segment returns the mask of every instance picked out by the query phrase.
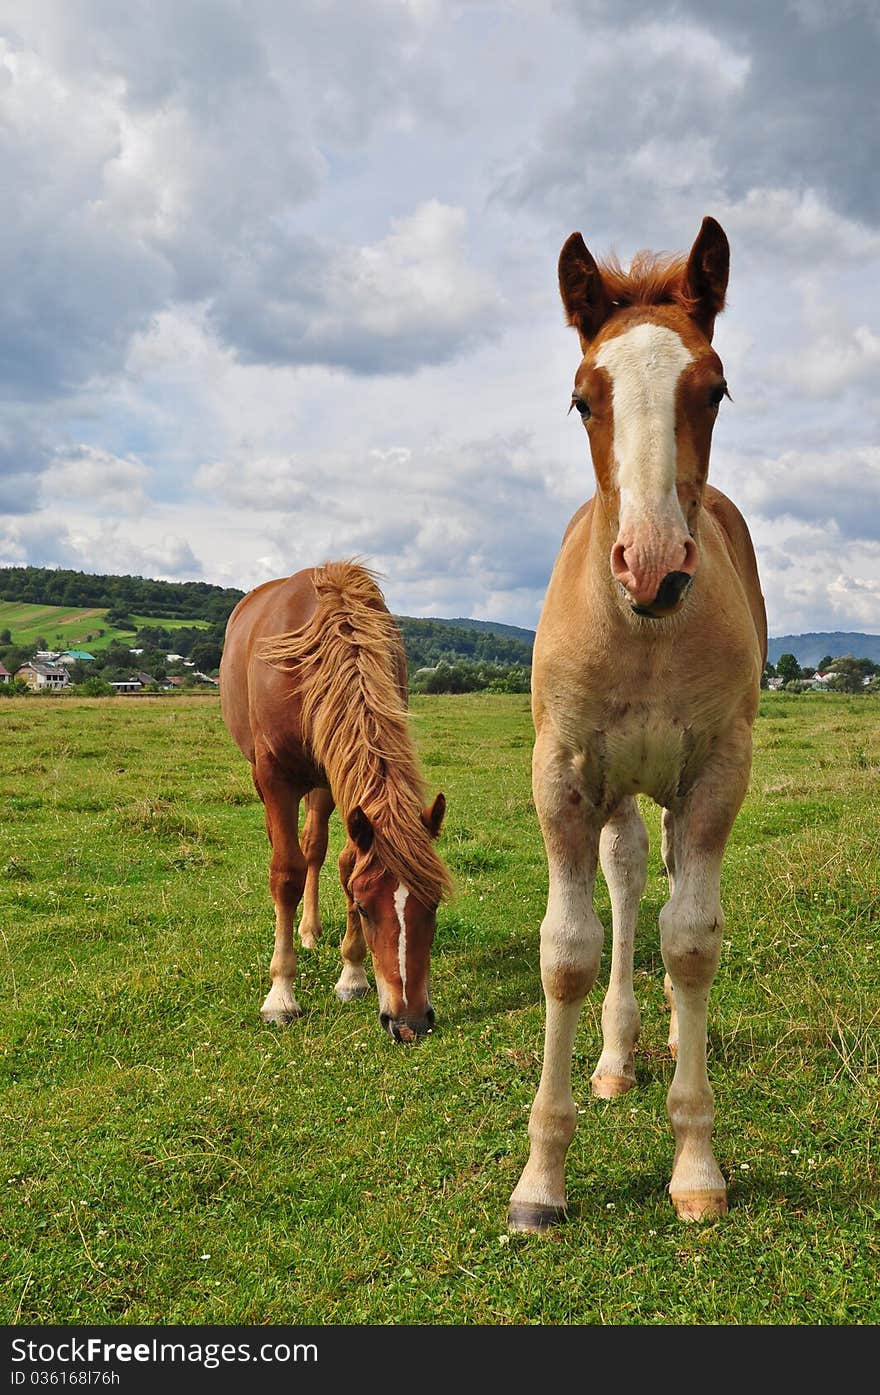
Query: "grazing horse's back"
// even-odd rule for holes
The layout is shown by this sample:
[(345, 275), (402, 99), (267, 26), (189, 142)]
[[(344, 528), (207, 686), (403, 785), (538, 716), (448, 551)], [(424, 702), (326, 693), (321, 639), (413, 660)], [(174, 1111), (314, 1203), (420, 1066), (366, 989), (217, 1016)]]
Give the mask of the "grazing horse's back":
[(259, 641), (278, 634), (298, 630), (312, 619), (319, 604), (313, 583), (314, 569), (308, 568), (287, 577), (269, 581), (252, 590), (239, 601), (228, 619), (220, 673), (220, 694), (223, 717), (231, 736), (247, 759), (253, 762), (255, 758), (255, 738), (251, 713), (252, 705), (262, 706), (291, 700), (291, 674), (257, 661), (256, 648)]
[(712, 1151), (713, 1104), (706, 1066), (707, 1003), (721, 948), (720, 871), (726, 843), (749, 784), (752, 735), (768, 641), (764, 605), (749, 528), (733, 503), (706, 482), (713, 425), (727, 388), (720, 359), (711, 345), (715, 318), (724, 305), (730, 255), (720, 226), (707, 217), (687, 259), (638, 254), (627, 273), (614, 260), (598, 265), (576, 232), (559, 254), (559, 286), (569, 323), (577, 329), (582, 351), (571, 399), (587, 430), (597, 490), (569, 522), (550, 580), (535, 640), (532, 676), (533, 791), (547, 856), (550, 886), (541, 933), (541, 975), (547, 1005), (542, 1077), (529, 1119), (530, 1154), (510, 1201), (509, 1222), (514, 1230), (544, 1230), (566, 1215), (565, 1158), (578, 1119), (571, 1092), (572, 1052), (581, 1005), (598, 975), (604, 933), (592, 903), (598, 863), (610, 890), (613, 935), (609, 983), (602, 1009), (603, 1046), (591, 1080), (593, 1093), (608, 1100), (633, 1088), (640, 1016), (633, 990), (633, 956), (639, 904), (647, 879), (647, 833), (636, 798), (646, 794), (662, 808), (663, 854), (671, 894), (659, 917), (675, 1074), (666, 1101), (676, 1147), (669, 1189), (677, 1214), (686, 1221), (720, 1216), (727, 1210), (726, 1186)]

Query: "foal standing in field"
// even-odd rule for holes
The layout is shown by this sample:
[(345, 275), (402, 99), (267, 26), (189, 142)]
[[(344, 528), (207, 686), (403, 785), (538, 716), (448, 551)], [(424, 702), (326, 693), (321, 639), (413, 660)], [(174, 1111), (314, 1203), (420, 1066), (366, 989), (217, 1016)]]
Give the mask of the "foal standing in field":
[[(408, 726), (406, 661), (400, 633), (370, 572), (353, 562), (334, 562), (267, 583), (246, 594), (229, 616), (220, 671), (222, 715), (231, 736), (251, 763), (255, 787), (265, 807), (266, 830), (271, 848), (270, 887), (276, 914), (275, 943), (270, 968), (271, 988), (260, 1010), (265, 1021), (284, 1025), (301, 1014), (295, 994), (296, 959), (294, 921), (300, 902), (304, 902), (299, 932), (302, 945), (313, 948), (321, 934), (318, 900), (319, 875), (328, 849), (328, 820), (337, 802), (348, 836), (337, 865), (347, 902), (347, 930), (341, 946), (343, 969), (334, 991), (343, 1002), (364, 996), (370, 989), (363, 965), (369, 946), (379, 998), (380, 1023), (399, 1042), (426, 1034), (435, 1021), (429, 994), (429, 966), (438, 904), (450, 890), (449, 873), (433, 847), (445, 813), (445, 798), (439, 793), (430, 808), (423, 808), (423, 786)], [(305, 797), (308, 811), (299, 843), (299, 805)]]
[(659, 917), (666, 997), (671, 1011), (669, 1047), (677, 1063), (666, 1103), (676, 1145), (669, 1191), (676, 1213), (684, 1220), (710, 1219), (727, 1213), (726, 1185), (712, 1151), (713, 1101), (706, 1065), (707, 1003), (721, 948), (720, 872), (725, 846), (749, 784), (752, 730), (766, 654), (765, 610), (749, 530), (732, 502), (706, 482), (712, 430), (726, 387), (721, 361), (711, 346), (715, 317), (724, 307), (729, 265), (728, 239), (716, 221), (706, 217), (687, 259), (637, 255), (628, 273), (613, 261), (598, 266), (578, 233), (571, 234), (559, 256), (559, 286), (568, 321), (578, 332), (582, 355), (571, 398), (587, 429), (597, 491), (570, 521), (551, 576), (534, 646), (532, 681), (533, 792), (548, 859), (549, 895), (541, 932), (540, 959), (546, 1006), (546, 1040), (541, 1079), (529, 1120), (529, 1158), (510, 1200), (509, 1225), (514, 1231), (543, 1231), (566, 1214), (565, 1158), (578, 1119), (571, 1088), (572, 1052), (580, 1010), (599, 970), (604, 932), (592, 905), (597, 858), (609, 887), (614, 927), (610, 979), (602, 1010), (603, 1048), (591, 1080), (593, 1094), (608, 1100), (635, 1085), (634, 1054), (641, 1024), (631, 981), (638, 905), (646, 883), (647, 837), (635, 796), (643, 792), (662, 807), (662, 850), (671, 894)]

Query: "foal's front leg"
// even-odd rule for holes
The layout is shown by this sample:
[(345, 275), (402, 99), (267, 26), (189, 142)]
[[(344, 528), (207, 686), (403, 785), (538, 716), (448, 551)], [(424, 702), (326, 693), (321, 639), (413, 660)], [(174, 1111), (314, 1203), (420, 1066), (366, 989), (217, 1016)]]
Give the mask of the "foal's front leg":
[(538, 736), (533, 761), (533, 789), (548, 860), (549, 896), (540, 935), (540, 966), (545, 999), (545, 1047), (540, 1083), (531, 1111), (529, 1124), (530, 1154), (510, 1201), (508, 1220), (511, 1231), (542, 1231), (562, 1220), (566, 1214), (565, 1157), (576, 1127), (577, 1113), (571, 1090), (572, 1055), (581, 1006), (598, 973), (604, 931), (592, 905), (600, 825), (589, 809), (573, 754), (557, 747), (551, 738)]
[(747, 787), (751, 754), (750, 736), (745, 736), (738, 747), (731, 746), (717, 757), (675, 812), (675, 872), (673, 893), (660, 914), (661, 951), (674, 996), (678, 1038), (674, 1077), (667, 1096), (667, 1108), (677, 1147), (668, 1191), (678, 1216), (685, 1220), (708, 1220), (727, 1213), (727, 1189), (712, 1149), (714, 1105), (707, 1069), (707, 1023), (709, 991), (719, 962), (724, 921), (720, 900), (721, 867), (727, 840)]

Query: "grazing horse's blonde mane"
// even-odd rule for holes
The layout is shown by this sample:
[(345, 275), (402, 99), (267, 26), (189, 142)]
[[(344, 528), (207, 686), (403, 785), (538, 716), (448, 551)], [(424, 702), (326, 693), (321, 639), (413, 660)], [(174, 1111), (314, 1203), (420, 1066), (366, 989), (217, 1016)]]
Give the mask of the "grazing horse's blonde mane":
[(687, 260), (679, 255), (658, 254), (643, 250), (635, 253), (628, 271), (624, 269), (613, 254), (598, 264), (602, 282), (611, 301), (616, 307), (677, 304), (690, 315), (693, 311), (695, 302), (686, 290), (687, 282), (686, 274)]
[(374, 829), (374, 843), (369, 853), (359, 858), (352, 875), (363, 873), (373, 856), (426, 905), (433, 906), (451, 893), (451, 876), (436, 852), (422, 818), (424, 787), (410, 733), (405, 695), (401, 692), (399, 673), (406, 670), (400, 633), (371, 572), (355, 562), (328, 562), (314, 570), (311, 580), (320, 602), (312, 619), (299, 630), (260, 641), (257, 657), (280, 667), (296, 666), (296, 691), (300, 697), (303, 735), (314, 757), (327, 774), (333, 796), (344, 818), (359, 805)]

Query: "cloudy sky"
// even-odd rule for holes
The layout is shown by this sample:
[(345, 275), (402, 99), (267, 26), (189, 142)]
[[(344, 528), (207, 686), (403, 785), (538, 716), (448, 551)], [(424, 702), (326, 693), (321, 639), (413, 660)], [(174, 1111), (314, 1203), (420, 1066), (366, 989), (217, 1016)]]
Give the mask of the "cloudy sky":
[(0, 566), (25, 563), (248, 587), (326, 559), (358, 554), (381, 572), (388, 603), (397, 614), (486, 617), (533, 628), (566, 521), (594, 486), (582, 425), (567, 409), (579, 349), (558, 300), (556, 262), (566, 236), (579, 229), (594, 254), (688, 250), (706, 213), (724, 225), (732, 246), (729, 305), (715, 332), (732, 394), (717, 422), (710, 476), (746, 513), (755, 539), (772, 634), (830, 629), (880, 632), (880, 178), (880, 6), (876, 0), (507, 0), (4, 0), (0, 8), (0, 305)]

